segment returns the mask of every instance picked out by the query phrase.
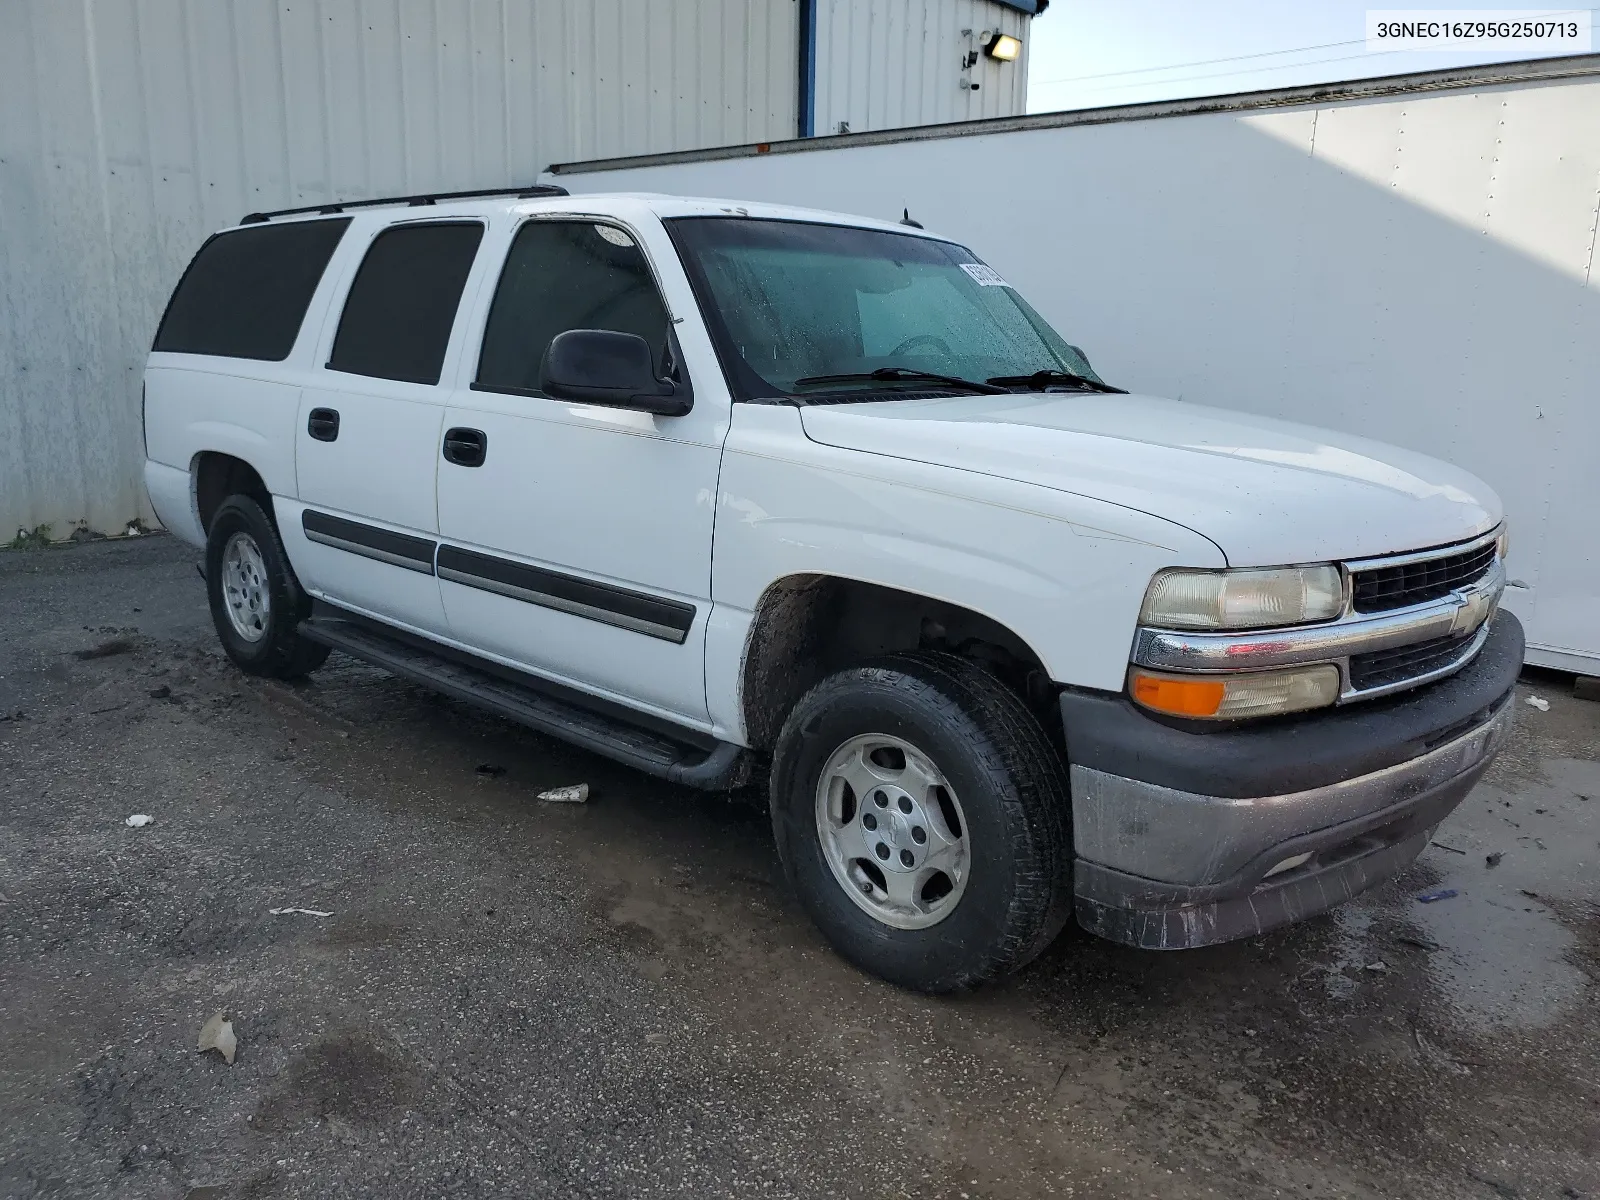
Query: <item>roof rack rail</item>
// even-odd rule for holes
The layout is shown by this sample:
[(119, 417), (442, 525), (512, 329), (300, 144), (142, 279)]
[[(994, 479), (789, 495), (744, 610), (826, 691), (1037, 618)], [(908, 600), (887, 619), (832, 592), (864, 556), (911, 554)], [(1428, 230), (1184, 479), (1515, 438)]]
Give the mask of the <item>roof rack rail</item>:
[(538, 184), (517, 188), (501, 188), (380, 198), (332, 203), (265, 212), (253, 212), (243, 217), (240, 224), (245, 225), (266, 222), (275, 218), (308, 214), (329, 215), (341, 213), (349, 209), (403, 204), (413, 207), (429, 206), (442, 202), (458, 200), (513, 196), (520, 199), (569, 195), (568, 189), (558, 185)]

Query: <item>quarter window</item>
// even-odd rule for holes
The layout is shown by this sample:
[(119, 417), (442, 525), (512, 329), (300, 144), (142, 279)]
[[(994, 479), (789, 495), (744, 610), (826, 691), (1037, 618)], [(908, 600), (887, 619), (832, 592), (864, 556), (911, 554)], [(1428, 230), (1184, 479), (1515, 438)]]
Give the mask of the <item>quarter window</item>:
[(167, 307), (153, 345), (154, 351), (275, 361), (288, 358), (313, 295), (331, 257), (350, 223), (348, 218), (267, 223), (215, 235), (203, 245), (181, 279)]
[(341, 318), (328, 365), (331, 370), (427, 385), (438, 384), (454, 319), (484, 228), (480, 222), (406, 224), (385, 230), (374, 239), (352, 283)]
[(483, 390), (538, 394), (540, 368), (548, 345), (559, 333), (574, 329), (595, 329), (636, 334), (648, 342), (664, 369), (669, 320), (643, 253), (631, 235), (616, 227), (592, 222), (534, 220), (522, 226), (511, 247), (489, 313), (475, 385)]

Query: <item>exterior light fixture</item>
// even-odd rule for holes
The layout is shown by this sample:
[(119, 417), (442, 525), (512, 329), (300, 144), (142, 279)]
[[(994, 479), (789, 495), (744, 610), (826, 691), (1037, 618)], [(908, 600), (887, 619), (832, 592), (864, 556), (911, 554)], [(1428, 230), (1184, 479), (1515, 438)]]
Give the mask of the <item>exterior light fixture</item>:
[(1019, 58), (1022, 48), (1022, 43), (1020, 39), (1011, 35), (996, 32), (989, 35), (983, 42), (983, 53), (990, 58), (1003, 62), (1010, 62)]

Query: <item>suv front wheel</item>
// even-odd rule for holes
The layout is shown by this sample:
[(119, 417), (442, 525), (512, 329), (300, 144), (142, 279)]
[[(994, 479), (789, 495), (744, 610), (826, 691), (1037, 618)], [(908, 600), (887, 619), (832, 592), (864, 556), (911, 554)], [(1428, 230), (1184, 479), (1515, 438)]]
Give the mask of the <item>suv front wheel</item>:
[(966, 989), (1021, 967), (1042, 951), (1063, 927), (1071, 908), (1068, 790), (1061, 758), (1023, 702), (981, 667), (951, 655), (916, 652), (892, 655), (828, 677), (807, 693), (790, 713), (775, 748), (771, 798), (775, 836), (786, 873), (805, 908), (833, 946), (856, 966), (903, 986), (934, 993)]
[(208, 531), (205, 574), (210, 610), (222, 645), (232, 662), (248, 673), (282, 679), (296, 679), (318, 668), (329, 655), (328, 648), (301, 638), (295, 630), (305, 613), (305, 598), (291, 569), (276, 528), (262, 507), (249, 496), (232, 495), (220, 505)]

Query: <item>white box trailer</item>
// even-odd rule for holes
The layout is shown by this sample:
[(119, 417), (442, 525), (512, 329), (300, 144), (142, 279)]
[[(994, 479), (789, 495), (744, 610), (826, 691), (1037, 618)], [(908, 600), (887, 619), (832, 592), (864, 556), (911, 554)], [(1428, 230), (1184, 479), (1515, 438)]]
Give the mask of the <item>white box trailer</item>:
[(1506, 603), (1527, 626), (1529, 663), (1600, 675), (1600, 277), (1594, 272), (1600, 205), (1600, 56), (1583, 56), (1149, 105), (1078, 111), (694, 152), (554, 165), (548, 177), (574, 190), (692, 193), (914, 219), (971, 247), (1015, 285), (1110, 380), (1129, 389), (1293, 419), (1391, 441), (1460, 464), (1496, 486), (1508, 508), (1512, 542)]

